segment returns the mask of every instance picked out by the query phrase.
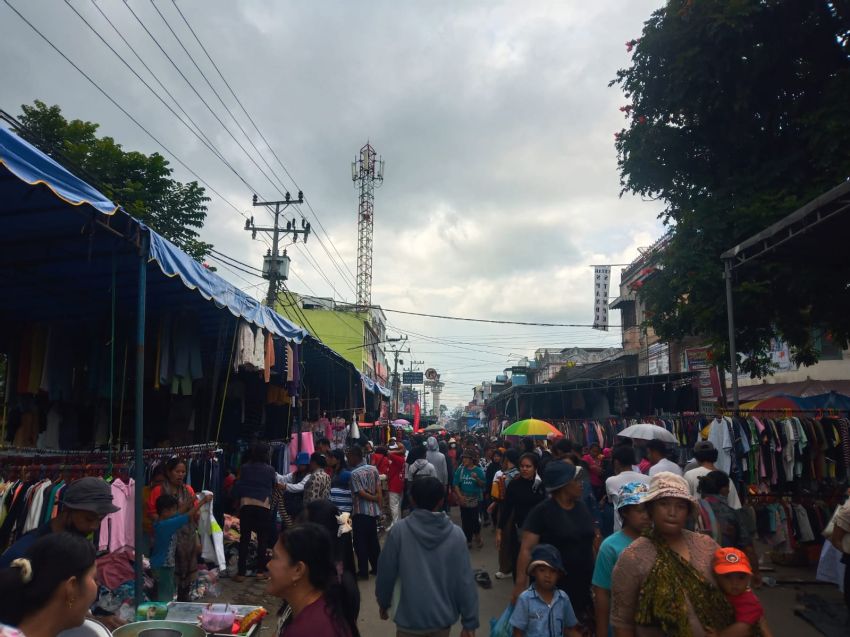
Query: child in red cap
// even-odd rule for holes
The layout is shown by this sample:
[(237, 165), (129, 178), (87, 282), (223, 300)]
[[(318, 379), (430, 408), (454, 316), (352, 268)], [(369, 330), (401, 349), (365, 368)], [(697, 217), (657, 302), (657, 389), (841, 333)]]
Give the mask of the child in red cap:
[(764, 637), (773, 637), (767, 624), (762, 605), (750, 587), (752, 568), (746, 555), (740, 550), (733, 548), (719, 548), (714, 555), (714, 569), (719, 588), (723, 591), (735, 612), (735, 623), (720, 632), (710, 631), (714, 637), (730, 637), (738, 635), (747, 635), (758, 634)]

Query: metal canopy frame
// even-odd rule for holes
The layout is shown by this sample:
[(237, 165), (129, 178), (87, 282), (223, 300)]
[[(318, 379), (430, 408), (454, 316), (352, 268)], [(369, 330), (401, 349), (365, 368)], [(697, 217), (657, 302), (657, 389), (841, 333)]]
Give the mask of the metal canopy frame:
[(720, 258), (723, 262), (727, 305), (727, 316), (733, 401), (733, 409), (739, 409), (739, 400), (736, 345), (735, 338), (734, 305), (732, 282), (733, 270), (760, 258), (782, 246), (820, 229), (824, 223), (850, 210), (850, 180), (844, 182), (819, 196), (792, 213), (753, 236), (721, 254)]
[(760, 257), (767, 253), (804, 234), (812, 231), (825, 222), (850, 209), (850, 181), (845, 181), (762, 231), (721, 254), (721, 260), (730, 260), (734, 269)]

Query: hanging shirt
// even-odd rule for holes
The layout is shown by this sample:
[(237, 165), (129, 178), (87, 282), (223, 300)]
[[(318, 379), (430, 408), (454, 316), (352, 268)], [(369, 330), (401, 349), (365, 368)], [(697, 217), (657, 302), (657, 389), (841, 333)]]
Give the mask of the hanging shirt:
[(731, 472), (732, 460), (731, 456), (733, 449), (733, 442), (729, 434), (727, 423), (723, 420), (715, 419), (709, 426), (708, 440), (713, 443), (714, 447), (718, 450), (718, 458), (715, 464), (719, 470), (721, 470), (728, 474)]

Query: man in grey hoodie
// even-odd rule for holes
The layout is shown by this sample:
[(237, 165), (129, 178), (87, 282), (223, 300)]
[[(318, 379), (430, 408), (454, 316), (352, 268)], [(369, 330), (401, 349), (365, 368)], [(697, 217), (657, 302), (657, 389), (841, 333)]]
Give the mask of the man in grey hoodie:
[(427, 450), (426, 457), (427, 461), (433, 465), (436, 471), (436, 476), (445, 487), (448, 483), (448, 473), (446, 459), (443, 453), (440, 452), (438, 443), (435, 437), (432, 436), (427, 439), (426, 446)]
[(473, 637), (478, 626), (478, 593), (464, 534), (441, 509), (445, 491), (439, 479), (430, 476), (417, 479), (411, 484), (411, 495), (415, 508), (409, 516), (394, 524), (387, 538), (379, 560), (376, 584), (376, 595), (382, 619), (388, 620), (396, 586), (400, 589), (393, 619), (397, 627), (397, 637), (448, 637), (452, 625), (460, 619), (462, 626), (461, 637)]

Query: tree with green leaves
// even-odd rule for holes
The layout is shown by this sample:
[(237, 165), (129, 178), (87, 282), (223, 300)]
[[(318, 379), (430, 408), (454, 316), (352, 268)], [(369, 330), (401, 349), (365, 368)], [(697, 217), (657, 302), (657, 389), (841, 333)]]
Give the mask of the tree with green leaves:
[[(618, 72), (611, 85), (620, 85), (629, 103), (621, 108), (629, 122), (615, 137), (622, 191), (665, 203), (661, 217), (670, 230), (670, 240), (657, 258), (657, 270), (638, 291), (651, 316), (649, 322), (661, 339), (676, 341), (696, 334), (712, 346), (715, 361), (729, 361), (723, 271), (720, 254), (847, 179), (850, 171), (850, 5), (844, 0), (670, 0), (647, 20), (640, 37), (625, 44), (633, 56), (631, 66)], [(817, 361), (816, 333), (824, 329), (843, 347), (848, 343), (850, 302), (846, 289), (836, 291), (837, 278), (846, 281), (846, 273), (826, 273), (805, 268), (805, 259), (790, 264), (775, 256), (761, 260), (736, 278), (734, 291), (738, 350), (745, 353), (739, 364), (753, 376), (770, 374), (769, 340), (778, 334), (790, 344), (797, 363), (808, 365)]]
[(196, 182), (181, 183), (171, 177), (172, 171), (167, 160), (157, 153), (149, 155), (133, 151), (127, 151), (111, 137), (97, 135), (98, 124), (77, 119), (67, 121), (58, 106), (48, 106), (37, 99), (33, 105), (23, 105), (19, 120), (22, 126), (20, 134), (73, 172), (80, 172), (80, 177), (87, 180), (131, 214), (198, 260), (208, 254), (212, 245), (201, 241), (198, 233), (206, 220), (208, 199), (203, 188)]

